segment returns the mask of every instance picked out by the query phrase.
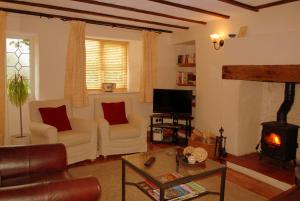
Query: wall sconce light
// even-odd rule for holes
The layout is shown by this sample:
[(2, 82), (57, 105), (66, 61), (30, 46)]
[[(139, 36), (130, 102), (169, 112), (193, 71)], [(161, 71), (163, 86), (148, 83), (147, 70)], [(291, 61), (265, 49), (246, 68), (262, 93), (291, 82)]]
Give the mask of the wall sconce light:
[(221, 37), (220, 35), (215, 33), (215, 34), (210, 35), (210, 37), (214, 45), (214, 49), (217, 50), (218, 50), (224, 45), (224, 41)]

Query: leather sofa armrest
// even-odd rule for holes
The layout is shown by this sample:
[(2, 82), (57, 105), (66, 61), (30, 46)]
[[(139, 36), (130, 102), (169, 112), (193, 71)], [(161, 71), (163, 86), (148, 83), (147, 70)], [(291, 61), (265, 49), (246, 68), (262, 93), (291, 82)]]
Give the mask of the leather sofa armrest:
[(26, 200), (51, 201), (71, 201), (69, 200), (76, 201), (96, 201), (99, 199), (101, 191), (100, 185), (98, 181), (95, 177), (87, 177), (85, 178), (75, 179), (52, 182), (39, 183), (10, 187), (0, 188), (0, 201), (22, 201)]
[(58, 142), (57, 135), (57, 129), (54, 127), (43, 123), (35, 122), (30, 122), (30, 126), (29, 126), (31, 134), (31, 137), (33, 144), (45, 144), (56, 143)]
[(46, 144), (44, 145), (38, 145), (16, 146), (8, 146), (0, 147), (0, 159), (1, 163), (0, 168), (0, 176), (3, 181), (7, 178), (22, 176), (26, 175), (29, 176), (33, 174), (37, 174), (61, 171), (65, 170), (67, 166), (66, 150), (64, 144)]

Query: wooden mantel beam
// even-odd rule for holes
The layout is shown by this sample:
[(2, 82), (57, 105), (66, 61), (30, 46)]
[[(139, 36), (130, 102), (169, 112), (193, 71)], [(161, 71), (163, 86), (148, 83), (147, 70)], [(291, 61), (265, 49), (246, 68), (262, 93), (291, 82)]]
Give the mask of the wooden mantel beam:
[(241, 80), (254, 81), (277, 82), (293, 82), (300, 83), (300, 65), (224, 65), (222, 71), (222, 78), (225, 79)]

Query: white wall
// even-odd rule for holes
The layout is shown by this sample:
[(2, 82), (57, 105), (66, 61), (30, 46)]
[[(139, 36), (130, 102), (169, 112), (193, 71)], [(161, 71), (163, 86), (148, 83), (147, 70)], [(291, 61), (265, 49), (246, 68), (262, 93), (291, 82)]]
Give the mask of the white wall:
[(158, 54), (157, 61), (158, 59), (157, 68), (157, 73), (156, 88), (175, 88), (176, 84), (176, 60), (177, 58), (175, 54), (175, 49), (171, 39), (171, 35), (169, 34), (161, 34), (158, 39), (158, 43), (157, 54)]
[[(255, 151), (255, 146), (259, 139), (261, 129), (260, 124), (263, 121), (271, 121), (275, 120), (275, 114), (272, 113), (277, 110), (282, 100), (283, 84), (279, 84), (280, 89), (274, 90), (272, 86), (277, 84), (272, 83), (252, 82), (233, 80), (221, 80), (222, 65), (239, 64), (300, 64), (300, 49), (298, 45), (298, 38), (300, 34), (300, 2), (295, 2), (285, 5), (264, 9), (257, 13), (255, 12), (233, 17), (229, 20), (220, 20), (209, 23), (205, 26), (194, 28), (187, 32), (180, 32), (173, 35), (173, 43), (192, 40), (196, 40), (197, 70), (197, 108), (196, 127), (217, 133), (221, 125), (226, 129), (224, 133), (228, 138), (228, 151), (233, 154), (239, 155)], [(248, 32), (246, 38), (238, 38), (225, 40), (225, 46), (219, 51), (214, 50), (208, 35), (215, 33), (222, 33), (226, 35), (229, 33), (238, 33), (239, 27), (248, 25)], [(299, 124), (300, 116), (297, 110), (299, 101), (299, 95), (296, 95), (295, 104), (289, 114), (289, 121)], [(298, 86), (296, 94), (300, 93)], [(270, 103), (269, 107), (264, 107)]]
[[(300, 1), (284, 5), (262, 10), (258, 13), (254, 12), (239, 16), (234, 16), (229, 20), (220, 20), (192, 28), (188, 31), (179, 31), (173, 34), (161, 34), (159, 37), (158, 52), (157, 87), (164, 88), (174, 88), (176, 79), (176, 56), (174, 44), (192, 40), (196, 40), (197, 78), (196, 128), (207, 130), (217, 133), (221, 125), (225, 128), (225, 134), (228, 138), (228, 152), (238, 155), (253, 151), (260, 134), (260, 122), (275, 120), (275, 113), (282, 98), (279, 91), (283, 91), (282, 84), (264, 83), (221, 79), (223, 64), (299, 64), (300, 52), (298, 39), (300, 34)], [(8, 32), (24, 33), (34, 35), (39, 43), (39, 99), (45, 99), (63, 98), (64, 72), (68, 34), (68, 23), (58, 20), (8, 14)], [(133, 46), (129, 48), (137, 51), (136, 55), (142, 53), (137, 50), (141, 45), (142, 32), (115, 28), (110, 28), (88, 24), (86, 31), (88, 36), (115, 38), (136, 42), (136, 50)], [(240, 26), (248, 25), (248, 32), (245, 38), (229, 39), (225, 41), (225, 46), (219, 51), (214, 50), (208, 35), (221, 32), (225, 34), (238, 32)], [(289, 115), (289, 121), (299, 125), (299, 86), (297, 86), (295, 105)], [(92, 118), (92, 102), (93, 96), (90, 96), (91, 107), (76, 110), (75, 115)], [(151, 104), (137, 104), (136, 109), (146, 116), (151, 113)], [(136, 77), (140, 63), (138, 58), (131, 63), (136, 69), (130, 72), (130, 77)], [(10, 130), (16, 126), (16, 115), (10, 121)], [(138, 88), (138, 82), (135, 78), (131, 88), (135, 92)], [(138, 103), (138, 93), (124, 94), (129, 95)], [(24, 119), (28, 118), (28, 114), (24, 114)], [(107, 93), (103, 95), (116, 95)]]
[[(8, 13), (7, 22), (7, 31), (9, 34), (26, 35), (34, 36), (38, 46), (36, 54), (40, 57), (35, 70), (38, 87), (37, 91), (38, 99), (52, 99), (63, 98), (65, 65), (69, 28), (69, 23), (56, 19), (49, 19)], [(88, 24), (86, 28), (86, 35), (90, 37), (105, 38), (129, 41), (129, 85), (130, 93), (103, 93), (98, 96), (131, 96), (135, 105), (135, 109), (146, 117), (151, 113), (152, 108), (152, 104), (145, 104), (139, 103), (139, 78), (140, 70), (142, 62), (142, 32), (138, 31), (92, 25)], [(162, 87), (166, 88), (173, 87), (175, 82), (173, 76), (164, 76), (165, 74), (172, 75), (170, 62), (174, 61), (172, 52), (170, 34), (160, 34), (158, 48), (158, 68), (157, 72), (158, 78), (158, 82), (157, 87)], [(16, 108), (8, 107), (8, 135), (6, 135), (6, 143), (9, 144), (9, 136), (18, 133), (19, 124), (18, 115)], [(93, 99), (96, 95), (90, 95), (90, 107), (78, 109), (74, 112), (78, 116), (93, 118)], [(28, 132), (28, 121), (29, 117), (28, 110), (28, 104), (25, 104), (23, 117), (25, 125), (26, 132)]]
[[(272, 121), (276, 120), (276, 113), (283, 100), (283, 88), (284, 84), (280, 84), (257, 82), (236, 81), (240, 84), (239, 88), (238, 123), (237, 121), (238, 131), (237, 135), (238, 143), (238, 153), (243, 154), (251, 152), (259, 140), (261, 127), (260, 123), (264, 121)], [(298, 40), (299, 31), (292, 31), (290, 32), (279, 32), (272, 34), (267, 34), (256, 36), (252, 36), (242, 39), (236, 39), (228, 41), (225, 53), (225, 64), (300, 64), (300, 59), (298, 55), (300, 52), (300, 48), (295, 46)], [(272, 86), (277, 85), (281, 86), (282, 91), (270, 90), (268, 91), (264, 90), (265, 86)], [(289, 116), (293, 115), (298, 102), (296, 98), (292, 111)], [(263, 114), (273, 114), (268, 118), (263, 118)], [(300, 119), (300, 114), (297, 118), (299, 125)], [(300, 94), (300, 91), (295, 92)], [(270, 103), (267, 105), (264, 103)]]

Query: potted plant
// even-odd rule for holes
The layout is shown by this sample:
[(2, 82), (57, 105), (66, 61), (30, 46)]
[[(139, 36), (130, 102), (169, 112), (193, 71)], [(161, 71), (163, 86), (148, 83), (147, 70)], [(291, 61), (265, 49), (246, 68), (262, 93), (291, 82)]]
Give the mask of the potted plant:
[(26, 140), (29, 141), (29, 136), (24, 136), (23, 130), (22, 111), (22, 106), (26, 101), (29, 95), (29, 83), (27, 79), (18, 72), (14, 74), (10, 80), (9, 78), (8, 85), (8, 96), (10, 101), (14, 106), (19, 107), (20, 123), (20, 135), (15, 136), (15, 138), (25, 138), (23, 139), (15, 139), (22, 144), (25, 143)]

